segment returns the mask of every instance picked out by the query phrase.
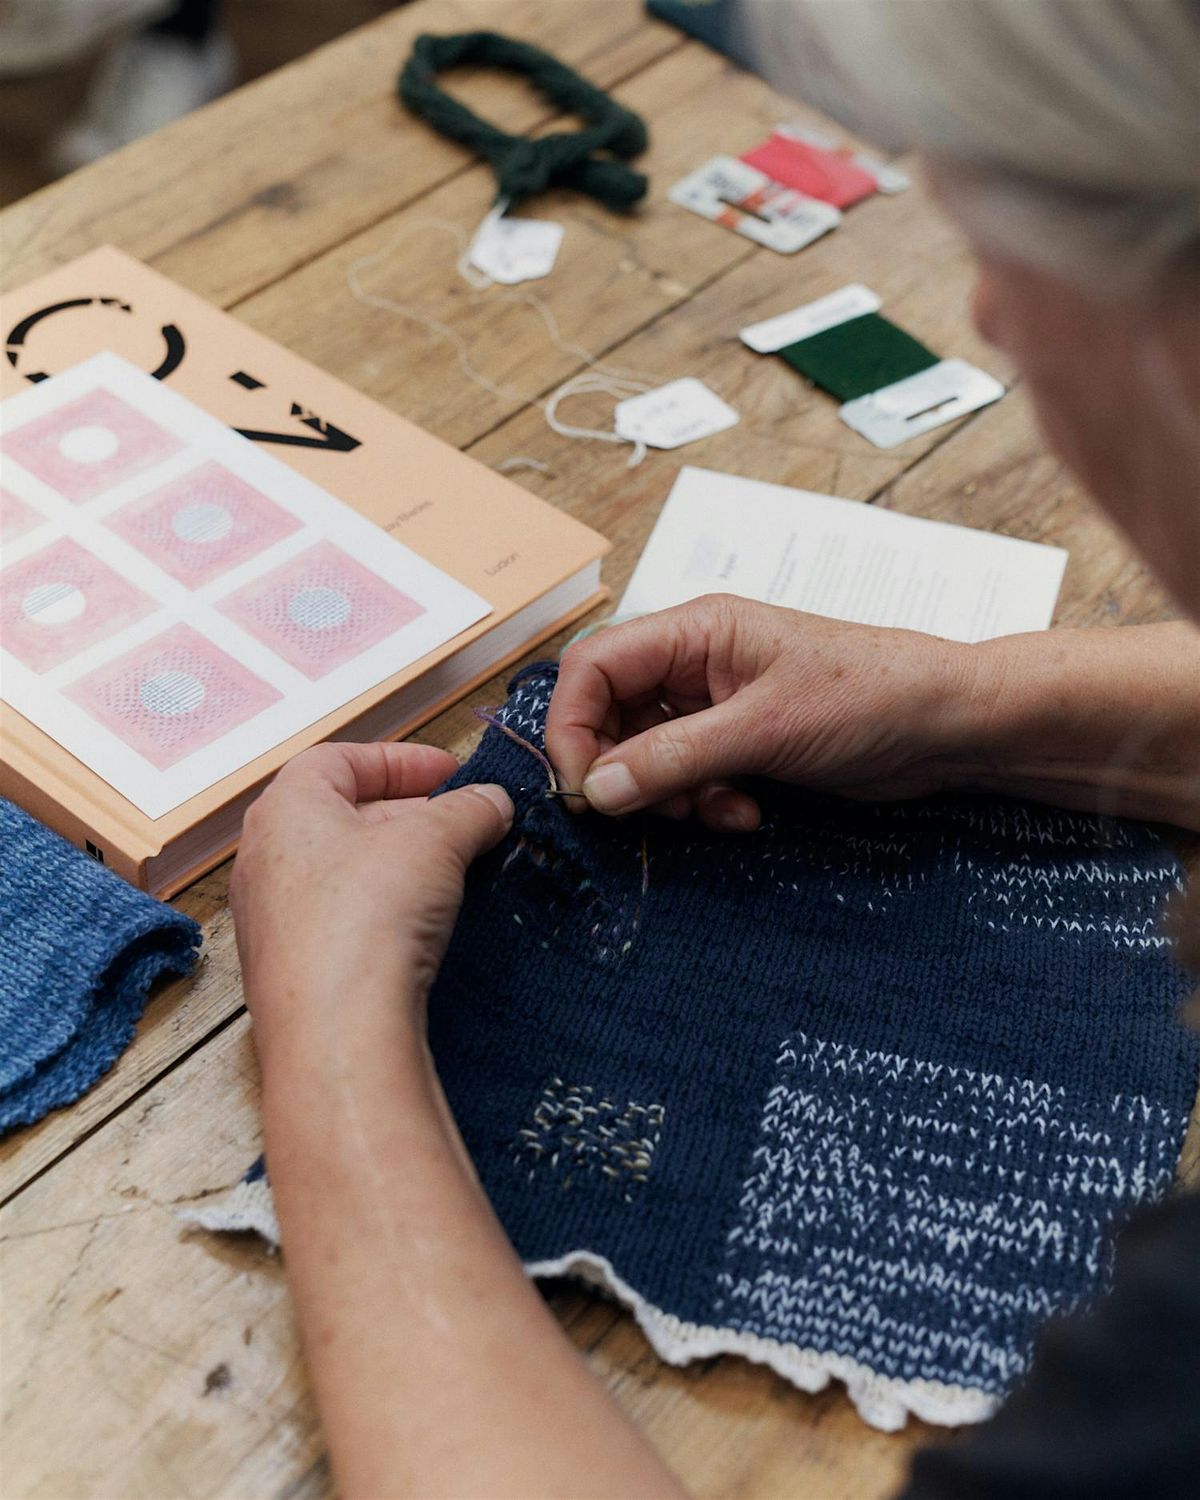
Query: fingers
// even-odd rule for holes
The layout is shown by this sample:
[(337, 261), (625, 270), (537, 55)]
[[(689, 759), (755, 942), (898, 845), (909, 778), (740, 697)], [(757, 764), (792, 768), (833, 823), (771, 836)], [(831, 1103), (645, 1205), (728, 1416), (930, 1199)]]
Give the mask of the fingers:
[(422, 822), (435, 836), (441, 845), (450, 849), (461, 861), (464, 867), (496, 845), (511, 827), (514, 811), (511, 799), (503, 787), (495, 784), (478, 784), (458, 788), (426, 803), (421, 812)]
[(732, 786), (721, 784), (715, 784), (703, 789), (696, 798), (696, 815), (705, 826), (717, 832), (752, 832), (758, 829), (762, 820), (761, 809), (754, 798)]
[[(623, 814), (657, 804), (738, 774), (758, 769), (750, 744), (754, 713), (744, 694), (711, 708), (669, 720), (619, 744), (593, 764), (583, 780), (582, 789), (592, 807), (606, 814)], [(746, 813), (745, 803), (733, 789), (721, 787), (710, 792), (714, 817), (726, 812)]]
[(566, 650), (548, 712), (546, 731), (547, 753), (568, 787), (576, 790), (593, 761), (608, 748), (606, 741), (617, 739), (621, 717), (640, 705), (659, 701), (666, 688), (684, 695), (706, 696), (704, 673), (707, 650), (706, 615), (696, 606), (683, 606), (612, 627)]
[(457, 759), (447, 751), (419, 744), (329, 742), (300, 753), (279, 772), (273, 785), (281, 789), (334, 793), (352, 804), (426, 796), (458, 769)]

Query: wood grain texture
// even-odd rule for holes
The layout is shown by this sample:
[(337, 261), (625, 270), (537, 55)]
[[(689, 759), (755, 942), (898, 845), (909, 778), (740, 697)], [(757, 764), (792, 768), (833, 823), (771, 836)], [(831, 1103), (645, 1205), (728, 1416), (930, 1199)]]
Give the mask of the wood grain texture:
[[(1167, 604), (1138, 563), (1042, 445), (1023, 394), (885, 455), (838, 422), (835, 405), (777, 360), (753, 355), (736, 340), (737, 328), (858, 279), (877, 288), (889, 314), (936, 350), (1006, 373), (971, 331), (965, 308), (971, 270), (963, 244), (918, 191), (857, 206), (838, 232), (794, 258), (778, 257), (666, 203), (669, 183), (710, 154), (743, 149), (800, 107), (644, 16), (636, 0), (421, 0), (0, 215), (4, 282), (10, 286), (110, 239), (490, 465), (523, 455), (547, 466), (512, 476), (612, 538), (605, 580), (622, 589), (682, 460), (1070, 547), (1059, 622), (1116, 624), (1164, 617)], [(255, 1244), (185, 1231), (174, 1215), (179, 1204), (234, 1182), (258, 1148), (257, 1077), (241, 995), (224, 866), (178, 900), (205, 927), (205, 960), (195, 980), (162, 989), (115, 1069), (83, 1101), (0, 1145), (4, 1453), (0, 1493), (13, 1496), (326, 1500), (332, 1492), (279, 1262)], [(548, 194), (527, 210), (567, 226), (555, 277), (535, 288), (551, 302), (564, 338), (656, 380), (697, 374), (740, 410), (739, 426), (676, 454), (654, 453), (631, 471), (625, 449), (562, 439), (528, 401), (494, 399), (466, 383), (446, 345), (348, 296), (346, 267), (395, 240), (370, 284), (454, 326), (488, 376), (540, 397), (582, 364), (554, 350), (529, 307), (468, 291), (454, 276), (450, 238), (418, 228), (432, 218), (472, 229), (492, 196), (490, 174), (397, 109), (392, 78), (415, 33), (479, 25), (529, 37), (580, 67), (650, 119), (652, 195), (636, 215), (617, 218), (572, 195)], [(935, 1435), (918, 1424), (895, 1436), (866, 1429), (838, 1387), (808, 1398), (766, 1371), (729, 1358), (675, 1370), (658, 1362), (629, 1318), (610, 1305), (561, 1284), (546, 1293), (570, 1336), (698, 1497), (876, 1500), (895, 1491), (914, 1448)], [(549, 128), (548, 111), (518, 83), (481, 74), (470, 80), (472, 105), (509, 129)], [(464, 754), (479, 735), (470, 707), (504, 696), (496, 679), (416, 736)], [(570, 421), (606, 426), (612, 401), (588, 397), (563, 411)]]
[[(0, 1212), (0, 1239), (8, 1297), (0, 1378), (6, 1436), (5, 1495), (31, 1497), (120, 1496), (124, 1500), (202, 1497), (236, 1500), (332, 1495), (280, 1261), (250, 1237), (218, 1238), (180, 1225), (177, 1208), (234, 1179), (258, 1147), (257, 1078), (247, 1020), (240, 1019), (116, 1117)], [(569, 1335), (623, 1406), (642, 1424), (696, 1497), (821, 1495), (822, 1500), (859, 1500), (888, 1494), (900, 1479), (909, 1453), (929, 1435), (919, 1423), (897, 1436), (866, 1430), (839, 1389), (805, 1397), (765, 1370), (734, 1360), (709, 1361), (681, 1371), (659, 1363), (629, 1317), (576, 1291), (555, 1288), (548, 1294)], [(55, 1440), (63, 1411), (72, 1412), (71, 1442)]]
[[(956, 351), (984, 357), (962, 318), (969, 268), (961, 243), (917, 195), (864, 205), (843, 227), (855, 250), (831, 238), (796, 260), (775, 256), (666, 202), (666, 189), (696, 161), (727, 146), (745, 149), (781, 118), (821, 118), (692, 44), (652, 61), (616, 93), (654, 122), (646, 162), (654, 188), (644, 208), (629, 218), (606, 214), (576, 195), (546, 194), (531, 211), (565, 222), (567, 231), (554, 281), (553, 312), (562, 337), (658, 381), (688, 369), (708, 380), (744, 414), (737, 429), (686, 450), (689, 461), (867, 499), (931, 446), (932, 439), (881, 455), (838, 422), (835, 405), (778, 361), (753, 355), (736, 338), (737, 327), (841, 284), (847, 256), (921, 324), (915, 331)], [(298, 270), (236, 306), (237, 316), (419, 424), (494, 464), (524, 453), (550, 466), (529, 486), (600, 530), (617, 544), (604, 573), (614, 593), (622, 590), (679, 465), (680, 455), (653, 453), (632, 472), (624, 448), (565, 439), (550, 431), (538, 408), (494, 400), (462, 377), (452, 350), (391, 314), (356, 303), (345, 285), (347, 266), (393, 241), (395, 251), (368, 283), (443, 320), (468, 342), (473, 363), (491, 377), (541, 394), (585, 366), (557, 352), (536, 312), (498, 292), (472, 294), (455, 274), (453, 240), (419, 227), (436, 220), (472, 229), (490, 201), (491, 174), (475, 166), (364, 233), (349, 237)], [(205, 927), (205, 963), (198, 983), (169, 985), (151, 1004), (133, 1042), (104, 1081), (71, 1111), (60, 1111), (0, 1147), (0, 1202), (236, 1013), (242, 1002), (232, 931), (225, 908), (226, 866), (179, 899)], [(883, 245), (900, 232), (943, 287), (940, 303), (911, 307)], [(479, 735), (470, 707), (503, 698), (503, 682), (497, 678), (418, 737), (463, 753)], [(190, 286), (202, 279), (224, 233), (221, 228), (181, 244), (174, 274)], [(581, 397), (562, 412), (569, 421), (609, 425), (612, 400)], [(291, 71), (310, 70), (323, 83), (339, 43)], [(174, 151), (171, 133), (162, 134), (162, 149)], [(724, 109), (711, 108), (719, 88)]]
[[(0, 216), (0, 287), (16, 286), (104, 242), (117, 245), (222, 306), (229, 305), (410, 201), (473, 162), (466, 150), (435, 135), (401, 108), (394, 95), (394, 80), (418, 32), (490, 28), (535, 41), (607, 88), (681, 44), (677, 32), (647, 20), (636, 0), (424, 0), (391, 13), (97, 163), (30, 196)], [(473, 108), (507, 130), (525, 132), (553, 113), (543, 100), (514, 77), (463, 69), (450, 86), (470, 90)]]

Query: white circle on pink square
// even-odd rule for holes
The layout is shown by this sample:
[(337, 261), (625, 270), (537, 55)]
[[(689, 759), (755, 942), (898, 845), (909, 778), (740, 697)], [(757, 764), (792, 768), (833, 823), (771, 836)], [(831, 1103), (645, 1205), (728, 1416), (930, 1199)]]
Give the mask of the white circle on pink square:
[(233, 593), (216, 607), (310, 679), (317, 680), (369, 649), (425, 612), (423, 606), (329, 541), (322, 541)]
[(167, 573), (189, 588), (197, 588), (234, 568), (298, 529), (301, 523), (291, 513), (218, 462), (209, 461), (118, 508), (106, 518), (106, 525)]
[(62, 405), (4, 434), (4, 453), (68, 501), (78, 503), (89, 501), (173, 456), (184, 447), (180, 439), (112, 393), (99, 388)]
[(280, 700), (282, 694), (190, 627), (179, 623), (67, 687), (64, 694), (159, 770), (165, 770), (231, 731)]
[(160, 608), (156, 600), (112, 569), (81, 544), (63, 537), (0, 572), (0, 634), (5, 649), (33, 671), (42, 674)]

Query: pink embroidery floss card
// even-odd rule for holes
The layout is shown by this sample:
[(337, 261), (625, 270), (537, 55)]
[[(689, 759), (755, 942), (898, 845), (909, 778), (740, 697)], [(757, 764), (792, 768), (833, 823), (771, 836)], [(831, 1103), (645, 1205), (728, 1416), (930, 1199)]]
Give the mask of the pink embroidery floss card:
[(0, 450), (5, 462), (5, 554), (0, 569), (0, 696), (152, 819), (166, 813), (424, 657), (491, 612), (490, 603), (257, 444), (238, 434), (157, 380), (109, 352), (36, 384), (0, 405)]
[(760, 145), (742, 154), (741, 159), (779, 183), (841, 209), (849, 207), (877, 191), (877, 180), (842, 152), (825, 150), (776, 132)]

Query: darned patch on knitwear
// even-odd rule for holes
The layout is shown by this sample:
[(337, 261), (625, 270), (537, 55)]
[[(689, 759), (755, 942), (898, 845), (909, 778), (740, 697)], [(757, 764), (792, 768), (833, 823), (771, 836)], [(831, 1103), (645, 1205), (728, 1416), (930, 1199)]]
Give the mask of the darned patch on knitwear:
[(0, 802), (0, 1133), (41, 1119), (49, 1111), (75, 1101), (109, 1069), (131, 1039), (151, 987), (160, 977), (189, 973), (196, 960), (201, 931), (194, 921), (133, 887), (7, 801)]
[[(1175, 1017), (1189, 986), (1158, 927), (1164, 901), (1181, 886), (1181, 867), (1148, 828), (993, 797), (866, 805), (762, 783), (763, 829), (727, 837), (670, 821), (574, 816), (545, 792), (545, 772), (523, 748), (493, 729), (450, 785), (497, 780), (512, 793), (518, 814), (511, 836), (472, 870), (463, 912), (430, 1002), (430, 1041), (452, 1109), (498, 1214), (531, 1274), (581, 1276), (627, 1303), (662, 1357), (676, 1363), (729, 1351), (764, 1362), (807, 1391), (841, 1378), (864, 1419), (883, 1429), (902, 1427), (909, 1413), (947, 1424), (983, 1419), (1022, 1373), (1039, 1323), (1099, 1292), (1108, 1274), (1110, 1230), (1136, 1205), (1168, 1190), (1196, 1089), (1200, 1043)], [(518, 674), (500, 718), (539, 748), (556, 667), (543, 664)], [(192, 1217), (213, 1227), (272, 1227), (268, 1184), (260, 1175)]]

